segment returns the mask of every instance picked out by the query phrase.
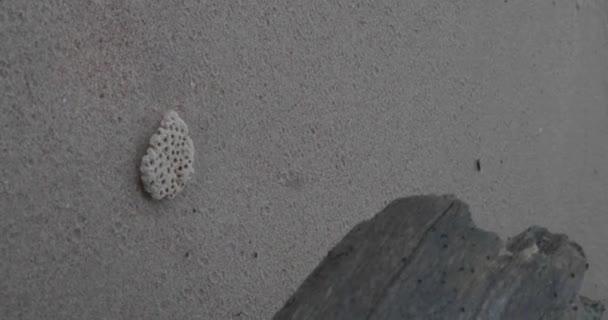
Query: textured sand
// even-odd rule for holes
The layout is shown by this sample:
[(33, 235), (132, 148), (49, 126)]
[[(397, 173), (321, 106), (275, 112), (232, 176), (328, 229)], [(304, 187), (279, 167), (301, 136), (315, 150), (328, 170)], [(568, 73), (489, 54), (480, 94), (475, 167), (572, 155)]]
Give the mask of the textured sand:
[[(163, 1), (123, 0), (61, 1), (1, 0), (0, 9), (0, 319), (268, 319), (338, 239), (360, 220), (368, 218), (397, 196), (425, 193), (453, 193), (469, 203), (478, 225), (508, 236), (536, 223), (567, 234), (585, 248), (590, 264), (583, 292), (594, 298), (608, 298), (608, 2), (602, 0), (316, 1)], [(172, 201), (156, 202), (143, 193), (138, 174), (140, 159), (165, 110), (176, 109), (189, 125), (197, 154), (193, 182)]]

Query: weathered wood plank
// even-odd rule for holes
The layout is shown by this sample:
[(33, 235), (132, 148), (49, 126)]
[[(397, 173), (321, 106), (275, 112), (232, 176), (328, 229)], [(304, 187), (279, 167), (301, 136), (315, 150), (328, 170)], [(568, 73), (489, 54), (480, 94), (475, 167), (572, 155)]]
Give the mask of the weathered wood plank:
[(336, 245), (275, 316), (275, 320), (316, 319), (348, 320), (365, 319), (568, 319), (600, 319), (603, 306), (577, 296), (587, 265), (583, 250), (564, 235), (553, 234), (541, 227), (532, 227), (512, 239), (505, 245), (497, 235), (477, 228), (472, 221), (466, 204), (450, 196), (417, 196), (394, 201), (373, 218), (356, 226)]

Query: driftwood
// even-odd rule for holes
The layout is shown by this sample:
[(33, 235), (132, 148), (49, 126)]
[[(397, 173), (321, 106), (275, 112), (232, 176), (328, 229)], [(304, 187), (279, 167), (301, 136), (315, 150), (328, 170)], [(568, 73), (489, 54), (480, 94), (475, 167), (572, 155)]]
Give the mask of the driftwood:
[(347, 320), (368, 319), (551, 319), (600, 319), (604, 307), (599, 303), (578, 295), (579, 288), (588, 265), (582, 248), (564, 235), (551, 233), (541, 227), (532, 227), (507, 242), (506, 247), (497, 235), (477, 228), (472, 222), (467, 205), (451, 196), (420, 196), (395, 200), (372, 219), (359, 224), (336, 245), (275, 316), (275, 320), (315, 319)]

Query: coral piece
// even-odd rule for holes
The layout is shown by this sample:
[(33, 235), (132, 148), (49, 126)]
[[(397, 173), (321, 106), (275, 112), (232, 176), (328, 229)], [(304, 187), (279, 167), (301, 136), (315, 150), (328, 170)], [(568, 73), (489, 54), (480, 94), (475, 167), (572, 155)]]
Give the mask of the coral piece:
[(188, 134), (188, 128), (186, 124), (178, 115), (175, 111), (169, 111), (164, 117), (158, 130), (150, 139), (150, 145), (145, 156), (142, 159), (140, 168), (142, 181), (145, 189), (154, 199), (160, 200), (166, 198), (174, 198), (176, 194), (183, 190), (187, 182), (191, 179), (194, 172), (193, 164), (194, 156), (194, 149), (192, 141)]

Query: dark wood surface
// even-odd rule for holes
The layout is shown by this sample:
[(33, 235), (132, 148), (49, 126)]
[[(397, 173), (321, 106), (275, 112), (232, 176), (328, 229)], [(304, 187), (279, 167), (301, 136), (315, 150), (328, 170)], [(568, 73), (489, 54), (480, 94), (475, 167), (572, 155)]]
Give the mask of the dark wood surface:
[(418, 196), (395, 200), (373, 218), (357, 225), (336, 245), (275, 316), (274, 320), (327, 319), (338, 320), (381, 319), (601, 319), (602, 305), (577, 294), (588, 265), (582, 248), (564, 235), (551, 233), (540, 227), (532, 227), (504, 243), (496, 234), (479, 229), (472, 222), (468, 206), (463, 202), (451, 196)]

